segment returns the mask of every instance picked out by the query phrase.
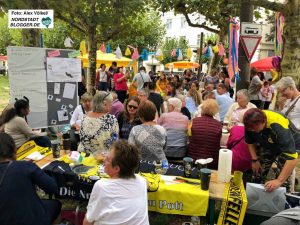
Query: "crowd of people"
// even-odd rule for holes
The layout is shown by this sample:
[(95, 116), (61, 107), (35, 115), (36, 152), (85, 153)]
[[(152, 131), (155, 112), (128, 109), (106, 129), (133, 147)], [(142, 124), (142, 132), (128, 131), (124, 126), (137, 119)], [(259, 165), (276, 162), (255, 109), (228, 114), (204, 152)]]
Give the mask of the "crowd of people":
[[(220, 71), (213, 69), (210, 74), (203, 77), (204, 86), (201, 90), (197, 77), (192, 70), (187, 70), (180, 76), (166, 76), (162, 71), (154, 81), (146, 72), (145, 67), (141, 67), (129, 85), (136, 89), (136, 95), (128, 95), (128, 81), (131, 76), (114, 62), (108, 71), (103, 63), (97, 72), (96, 85), (98, 90), (94, 96), (85, 92), (81, 97), (81, 104), (76, 107), (70, 121), (71, 149), (90, 153), (96, 157), (103, 154), (107, 157), (104, 162), (106, 173), (113, 179), (97, 182), (91, 195), (84, 224), (107, 224), (102, 221), (116, 221), (116, 224), (148, 224), (146, 182), (134, 172), (140, 158), (148, 161), (181, 160), (188, 155), (195, 160), (202, 158), (213, 158), (213, 162), (207, 166), (212, 169), (217, 169), (219, 156), (220, 143), (224, 130), (231, 133), (226, 146), (233, 151), (232, 169), (241, 171), (250, 176), (259, 177), (266, 190), (270, 192), (281, 186), (287, 187), (288, 192), (294, 191), (295, 176), (293, 176), (298, 158), (297, 152), (300, 148), (300, 94), (292, 78), (284, 77), (274, 85), (271, 80), (266, 81), (262, 74), (252, 68), (249, 88), (234, 92), (226, 68)], [(39, 146), (52, 147), (47, 133), (37, 133), (28, 126), (26, 119), (30, 109), (28, 99), (18, 99), (13, 106), (4, 111), (0, 121), (5, 133), (0, 135), (0, 175), (4, 173), (12, 160), (15, 167), (26, 167), (22, 179), (31, 179), (25, 182), (35, 184), (50, 192), (55, 192), (55, 186), (47, 185), (53, 181), (45, 175), (36, 176), (42, 173), (34, 164), (15, 161), (16, 149), (28, 141), (33, 139)], [(275, 88), (280, 96), (277, 111), (268, 110), (275, 96)], [(51, 212), (51, 216), (45, 216), (44, 219), (52, 220), (60, 206), (55, 204), (55, 210), (45, 209), (44, 214)], [(274, 162), (278, 165), (275, 176), (270, 181), (267, 175)], [(5, 178), (2, 185), (8, 185), (15, 180)], [(0, 194), (5, 200), (5, 190), (0, 188)], [(0, 216), (0, 221), (6, 221), (8, 217)], [(10, 166), (9, 173), (14, 173), (14, 166)], [(0, 203), (0, 211), (6, 207)], [(115, 218), (113, 214), (117, 212), (119, 216)], [(28, 223), (29, 224), (49, 224), (45, 223)], [(43, 207), (47, 203), (39, 202)], [(110, 212), (110, 207), (115, 208)]]

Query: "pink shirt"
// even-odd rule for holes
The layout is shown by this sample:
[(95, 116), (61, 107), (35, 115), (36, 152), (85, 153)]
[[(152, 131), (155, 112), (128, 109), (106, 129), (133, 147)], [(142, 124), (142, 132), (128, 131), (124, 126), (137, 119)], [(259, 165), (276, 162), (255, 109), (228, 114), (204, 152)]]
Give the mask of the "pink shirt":
[(121, 80), (121, 81), (118, 82), (117, 80), (125, 75), (122, 73), (116, 73), (115, 75), (114, 73), (114, 78), (115, 90), (128, 90), (127, 81), (127, 79), (126, 78)]

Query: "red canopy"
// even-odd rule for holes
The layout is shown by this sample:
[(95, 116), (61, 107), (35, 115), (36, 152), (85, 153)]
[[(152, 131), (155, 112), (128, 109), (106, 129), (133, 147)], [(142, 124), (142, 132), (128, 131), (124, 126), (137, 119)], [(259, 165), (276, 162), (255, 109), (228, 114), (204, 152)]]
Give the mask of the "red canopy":
[(273, 57), (267, 57), (269, 58), (265, 58), (257, 61), (250, 64), (252, 68), (253, 67), (255, 68), (260, 72), (264, 72), (269, 71), (273, 69), (275, 69), (273, 65), (272, 64)]
[(3, 61), (7, 61), (7, 56), (1, 56), (0, 54), (0, 60)]

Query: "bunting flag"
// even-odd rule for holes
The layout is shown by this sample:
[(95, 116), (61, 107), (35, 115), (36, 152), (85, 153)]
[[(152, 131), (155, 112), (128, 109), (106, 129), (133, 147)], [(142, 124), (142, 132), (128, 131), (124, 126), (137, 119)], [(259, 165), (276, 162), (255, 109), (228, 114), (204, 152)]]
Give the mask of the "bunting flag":
[(102, 53), (106, 53), (106, 50), (105, 43), (103, 42), (100, 48), (100, 50)]
[(111, 53), (111, 48), (110, 44), (107, 44), (106, 47), (106, 53)]
[(64, 46), (70, 48), (71, 48), (74, 43), (72, 39), (69, 37), (67, 37), (64, 41)]
[(282, 56), (283, 46), (283, 33), (284, 21), (284, 17), (282, 13), (280, 12), (276, 12), (275, 15), (276, 24), (275, 29), (275, 54), (281, 56)]
[(176, 51), (176, 57), (180, 56), (179, 55), (179, 48), (177, 48)]
[(118, 46), (115, 52), (116, 58), (121, 59), (122, 57), (122, 53), (120, 47)]
[(127, 56), (131, 55), (131, 51), (130, 51), (129, 47), (127, 47), (125, 53), (126, 57)]
[(176, 57), (176, 49), (173, 49), (171, 52), (171, 56), (174, 57)]
[(156, 53), (155, 54), (156, 58), (161, 61), (165, 58), (164, 57), (163, 53), (161, 49), (158, 49)]
[(138, 52), (138, 48), (134, 48), (134, 51), (131, 58), (135, 60), (138, 60), (139, 56), (140, 57)]
[(142, 60), (146, 61), (147, 59), (148, 61), (148, 53), (147, 49), (143, 49), (141, 56)]
[(230, 18), (229, 29), (229, 60), (228, 71), (230, 78), (231, 81), (234, 75), (236, 79), (238, 82), (240, 79), (239, 75), (238, 60), (238, 43), (239, 39), (238, 37), (239, 23), (236, 18)]
[(84, 40), (80, 42), (80, 49), (78, 50), (80, 50), (82, 54), (86, 54), (87, 53), (86, 48), (86, 44), (85, 40)]
[(216, 45), (212, 47), (212, 49), (215, 54), (219, 52), (219, 47), (220, 46)]
[(209, 45), (207, 48), (205, 55), (206, 58), (211, 58), (213, 55), (213, 51), (211, 46)]
[(219, 50), (218, 55), (220, 56), (224, 56), (225, 55), (225, 51), (224, 47), (222, 43), (219, 43), (218, 46)]
[(207, 47), (204, 47), (202, 50), (202, 54), (206, 54), (207, 50)]
[(191, 60), (192, 56), (193, 52), (192, 54), (192, 50), (193, 49), (189, 48), (187, 50), (187, 56), (188, 60)]
[(177, 60), (179, 61), (183, 60), (183, 55), (181, 50), (179, 49), (178, 48), (178, 53)]

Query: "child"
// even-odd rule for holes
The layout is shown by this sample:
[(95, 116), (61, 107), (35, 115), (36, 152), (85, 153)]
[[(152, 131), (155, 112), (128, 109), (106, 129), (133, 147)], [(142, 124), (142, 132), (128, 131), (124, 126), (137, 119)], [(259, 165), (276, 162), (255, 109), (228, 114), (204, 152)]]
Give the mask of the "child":
[(270, 105), (273, 99), (274, 95), (274, 88), (271, 84), (271, 83), (270, 79), (269, 81), (265, 81), (263, 85), (263, 86), (260, 91), (261, 91), (263, 106), (264, 110), (269, 109), (269, 105)]

